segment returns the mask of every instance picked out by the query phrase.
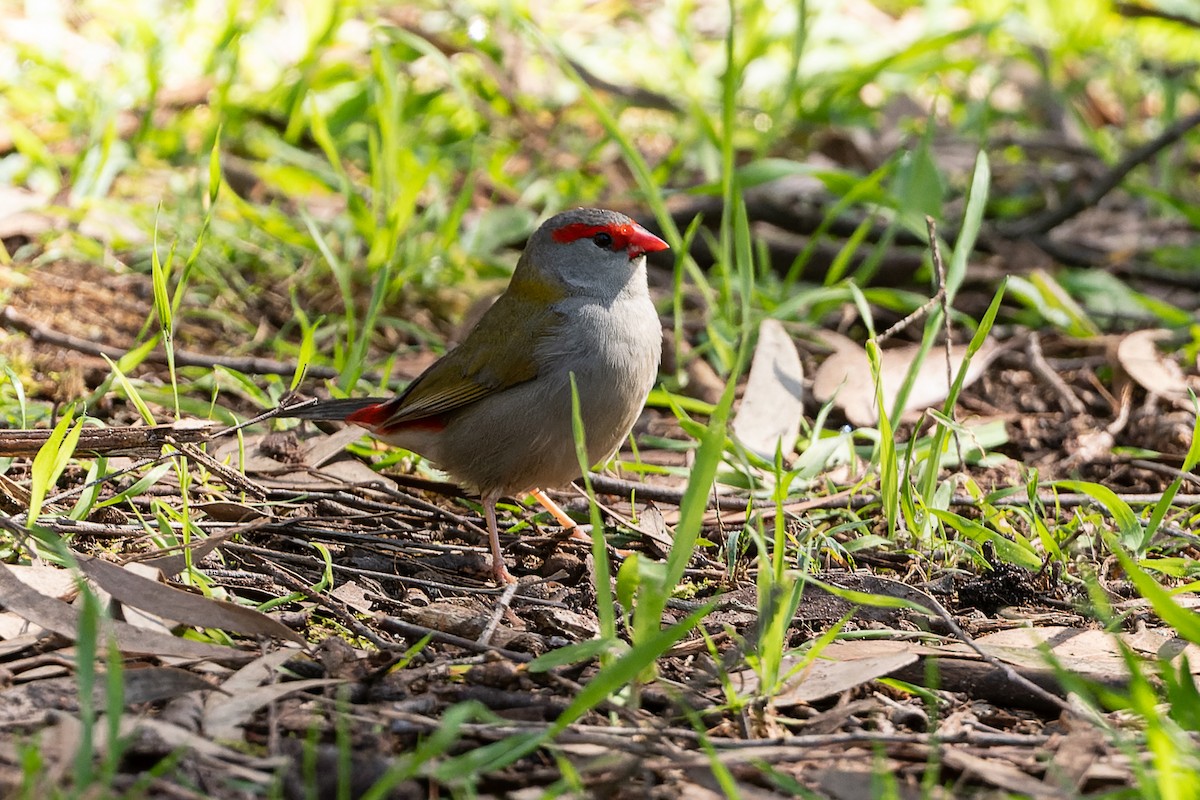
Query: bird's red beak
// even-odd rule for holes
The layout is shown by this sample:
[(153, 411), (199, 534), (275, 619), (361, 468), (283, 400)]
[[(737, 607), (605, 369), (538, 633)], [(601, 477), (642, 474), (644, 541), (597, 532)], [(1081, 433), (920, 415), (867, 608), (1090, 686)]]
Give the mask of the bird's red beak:
[(631, 260), (646, 253), (655, 252), (669, 249), (668, 243), (656, 236), (638, 224), (633, 223), (626, 250)]

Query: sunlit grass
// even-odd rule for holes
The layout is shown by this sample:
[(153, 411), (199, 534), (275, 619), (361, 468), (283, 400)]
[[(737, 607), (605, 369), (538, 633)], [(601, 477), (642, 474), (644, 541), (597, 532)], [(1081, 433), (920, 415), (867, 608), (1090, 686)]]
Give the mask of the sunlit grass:
[[(77, 227), (47, 236), (35, 257), (102, 261), (150, 275), (154, 309), (138, 340), (86, 403), (117, 400), (146, 424), (182, 415), (235, 420), (225, 403), (271, 407), (316, 364), (337, 368), (336, 393), (388, 389), (398, 349), (436, 347), (469, 300), (508, 275), (518, 245), (542, 216), (565, 206), (602, 202), (650, 210), (673, 247), (672, 292), (660, 302), (681, 341), (695, 320), (695, 350), (728, 384), (717, 404), (684, 397), (683, 369), (654, 391), (650, 405), (672, 412), (686, 439), (668, 443), (695, 456), (687, 470), (634, 462), (629, 474), (674, 474), (688, 482), (668, 559), (632, 556), (611, 576), (598, 568), (602, 636), (544, 656), (534, 670), (600, 658), (600, 669), (548, 730), (461, 753), (461, 726), (495, 718), (473, 704), (451, 708), (441, 730), (400, 760), (375, 791), (417, 774), (469, 791), (481, 772), (511, 764), (612, 699), (632, 707), (664, 651), (700, 627), (705, 604), (664, 628), (663, 616), (698, 551), (725, 558), (728, 576), (754, 577), (761, 627), (744, 654), (761, 678), (758, 697), (739, 697), (726, 685), (728, 706), (767, 705), (784, 679), (790, 626), (809, 569), (824, 557), (848, 564), (869, 546), (954, 554), (982, 565), (985, 543), (1005, 562), (1036, 570), (1046, 558), (1067, 568), (1075, 556), (1062, 544), (1087, 527), (1118, 532), (1102, 546), (1122, 562), (1144, 598), (1194, 642), (1193, 625), (1150, 573), (1191, 579), (1195, 569), (1155, 551), (1154, 537), (1183, 478), (1145, 516), (1096, 483), (1027, 481), (1027, 507), (1001, 506), (960, 474), (955, 436), (971, 458), (989, 455), (990, 446), (967, 450), (968, 428), (951, 417), (966, 364), (932, 425), (902, 440), (903, 391), (874, 427), (851, 432), (829, 427), (827, 406), (803, 429), (799, 458), (788, 465), (742, 454), (726, 435), (735, 389), (761, 318), (820, 327), (849, 305), (872, 337), (876, 314), (909, 314), (929, 298), (913, 290), (868, 286), (897, 238), (925, 234), (924, 214), (958, 227), (945, 285), (952, 300), (960, 287), (986, 210), (1025, 214), (1037, 199), (995, 199), (990, 178), (997, 165), (980, 155), (970, 175), (949, 174), (938, 165), (934, 140), (950, 130), (986, 145), (992, 133), (1027, 130), (1025, 114), (1000, 107), (1011, 86), (1003, 62), (1034, 60), (1026, 25), (1054, 21), (1049, 73), (1081, 74), (1116, 87), (1121, 108), (1137, 119), (1145, 88), (1134, 60), (1143, 44), (1164, 59), (1183, 54), (1173, 36), (1157, 42), (1092, 4), (1092, 30), (1048, 4), (997, 4), (946, 20), (914, 11), (889, 37), (823, 3), (675, 4), (634, 11), (593, 3), (405, 8), (329, 1), (286, 6), (189, 5), (132, 10), (103, 2), (80, 2), (78, 31), (44, 11), (44, 32), (0, 44), (0, 111), (12, 149), (0, 157), (0, 178), (54, 200), (47, 210)], [(89, 484), (66, 514), (75, 520), (141, 496), (174, 469), (180, 498), (154, 501), (136, 516), (153, 542), (171, 546), (200, 533), (190, 507), (195, 467), (182, 457), (152, 466), (106, 497), (98, 490), (108, 462), (73, 452), (85, 413), (67, 411), (32, 466), (31, 526), (68, 465), (81, 466)], [(1012, 278), (980, 320), (951, 311), (982, 342), (994, 329), (1005, 296), (1009, 320), (1095, 338), (1105, 308), (1135, 306), (1163, 324), (1185, 325), (1190, 311), (1133, 291), (1115, 277), (1035, 270)], [(748, 223), (746, 191), (785, 176), (810, 176), (834, 195), (821, 223), (792, 263), (773, 264)], [(1196, 720), (1162, 718), (1155, 706), (1162, 693), (1186, 702), (1197, 694), (1189, 673), (1176, 671), (1163, 687), (1141, 680), (1121, 703), (1145, 719), (1153, 756), (1146, 779), (1163, 781), (1161, 796), (1178, 796), (1195, 781), (1161, 777), (1197, 759), (1194, 745), (1180, 733)], [(188, 320), (227, 319), (247, 342), (297, 365), (292, 375), (268, 377), (176, 366), (177, 334)], [(800, 157), (841, 126), (878, 133), (891, 102), (916, 103), (894, 153), (862, 153), (869, 167), (814, 167)], [(809, 517), (804, 536), (788, 530), (784, 501), (822, 490), (826, 469), (854, 463), (852, 493), (872, 497), (872, 506)], [(753, 514), (723, 542), (706, 542), (702, 522), (717, 481), (774, 501), (772, 521)], [(52, 419), (49, 404), (26, 397), (22, 374), (6, 365), (0, 410), (20, 427)], [(722, 218), (677, 229), (668, 206), (684, 190), (722, 198)], [(1102, 510), (1059, 525), (1036, 497), (1046, 489), (1086, 493)], [(813, 255), (844, 211), (865, 212), (822, 275), (811, 275)], [(118, 211), (144, 238), (120, 230), (97, 242), (76, 229), (95, 210)], [(169, 382), (132, 376), (153, 347), (166, 348)], [(111, 783), (113, 762), (96, 767), (81, 747), (79, 780)], [(940, 311), (928, 317), (921, 359), (939, 358)], [(1195, 214), (1188, 204), (1147, 186), (1144, 193), (1167, 213)], [(332, 585), (334, 555), (317, 542), (325, 571), (307, 590), (319, 594)], [(95, 609), (87, 605), (86, 658), (102, 652)], [(694, 240), (709, 244), (715, 263), (703, 270), (688, 254)], [(949, 507), (959, 486), (980, 499), (970, 514)], [(1102, 156), (1118, 152), (1110, 132), (1089, 133)], [(801, 655), (803, 664), (840, 633), (840, 622)], [(261, 309), (280, 297), (289, 313), (259, 323)], [(632, 100), (586, 75), (654, 95)], [(1182, 471), (1200, 461), (1198, 430)], [(196, 80), (207, 88), (183, 102), (179, 91)], [(89, 692), (101, 675), (80, 671), (80, 690)], [(432, 327), (413, 319), (413, 308), (431, 309)], [(264, 602), (266, 609), (301, 599), (300, 592)], [(732, 779), (714, 755), (712, 769), (724, 786)], [(961, 220), (946, 206), (965, 195)], [(84, 707), (86, 724), (96, 726), (98, 709)], [(36, 247), (0, 255), (19, 262)], [(1156, 98), (1184, 90), (1161, 85)]]

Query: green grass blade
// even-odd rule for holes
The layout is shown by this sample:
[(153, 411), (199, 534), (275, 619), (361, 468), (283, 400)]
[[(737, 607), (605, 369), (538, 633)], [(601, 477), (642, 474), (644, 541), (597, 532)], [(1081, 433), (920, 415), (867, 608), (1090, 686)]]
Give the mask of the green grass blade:
[(586, 436), (575, 373), (570, 372), (572, 419), (572, 428), (577, 458), (582, 474), (582, 478), (589, 503), (591, 530), (591, 545), (595, 571), (597, 611), (601, 640), (616, 641), (616, 618), (612, 595), (608, 556), (603, 524), (591, 481), (589, 460), (586, 445)]
[(26, 522), (27, 527), (32, 528), (36, 523), (49, 490), (54, 486), (69, 463), (79, 439), (85, 419), (82, 413), (77, 420), (74, 419), (74, 406), (68, 408), (34, 458), (31, 469), (30, 499)]

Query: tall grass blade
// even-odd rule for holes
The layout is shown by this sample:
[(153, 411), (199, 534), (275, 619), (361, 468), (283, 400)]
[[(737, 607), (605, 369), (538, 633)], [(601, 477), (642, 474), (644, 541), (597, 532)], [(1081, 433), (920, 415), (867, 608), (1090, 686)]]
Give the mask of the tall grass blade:
[(74, 420), (74, 406), (68, 408), (34, 458), (31, 470), (31, 479), (29, 509), (27, 513), (26, 527), (34, 528), (41, 513), (43, 504), (50, 489), (55, 485), (70, 461), (81, 434), (85, 416), (81, 413), (78, 420)]

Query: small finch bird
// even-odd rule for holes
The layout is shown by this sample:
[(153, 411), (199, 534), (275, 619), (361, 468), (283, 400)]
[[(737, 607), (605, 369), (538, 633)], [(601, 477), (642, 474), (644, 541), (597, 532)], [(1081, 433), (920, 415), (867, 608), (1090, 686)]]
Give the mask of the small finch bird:
[(466, 487), (480, 493), (489, 533), (493, 574), (498, 582), (513, 582), (500, 550), (495, 506), (500, 497), (531, 492), (566, 526), (575, 525), (539, 489), (564, 485), (581, 474), (572, 427), (572, 373), (576, 381), (589, 462), (594, 464), (611, 456), (632, 429), (656, 377), (661, 353), (661, 327), (647, 288), (645, 253), (667, 250), (669, 245), (624, 215), (610, 210), (579, 208), (551, 217), (532, 235), (507, 288), (459, 346), (445, 354), (395, 397), (322, 401), (285, 412), (285, 416), (352, 422), (384, 441), (425, 456)]

